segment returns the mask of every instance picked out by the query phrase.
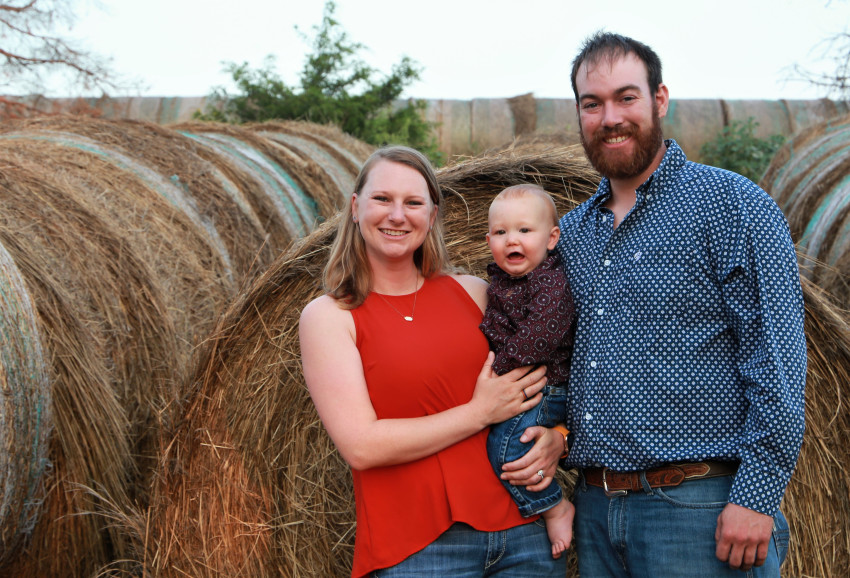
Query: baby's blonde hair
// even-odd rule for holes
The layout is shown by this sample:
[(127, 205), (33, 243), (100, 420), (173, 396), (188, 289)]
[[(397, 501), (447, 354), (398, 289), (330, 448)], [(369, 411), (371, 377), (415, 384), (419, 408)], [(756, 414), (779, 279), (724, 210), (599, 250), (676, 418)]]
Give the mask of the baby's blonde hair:
[(546, 204), (550, 214), (553, 226), (558, 226), (557, 208), (551, 195), (542, 187), (537, 184), (528, 184), (519, 184), (508, 187), (501, 191), (493, 200), (491, 204), (499, 200), (517, 198), (528, 195), (538, 197)]

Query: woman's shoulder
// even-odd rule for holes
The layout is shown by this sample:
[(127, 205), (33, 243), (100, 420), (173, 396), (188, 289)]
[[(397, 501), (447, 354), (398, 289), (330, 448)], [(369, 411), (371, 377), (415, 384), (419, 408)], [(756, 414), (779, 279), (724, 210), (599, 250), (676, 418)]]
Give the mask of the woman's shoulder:
[(464, 274), (451, 274), (446, 276), (453, 278), (469, 295), (479, 306), (482, 311), (486, 308), (487, 300), (487, 293), (488, 283), (477, 276)]
[(474, 275), (464, 274), (448, 274), (447, 276), (456, 280), (460, 285), (466, 289), (470, 288), (475, 289), (479, 289), (483, 288), (486, 292), (488, 285), (486, 281)]
[(354, 342), (356, 338), (356, 332), (354, 320), (350, 311), (340, 307), (337, 300), (329, 295), (323, 295), (308, 303), (301, 312), (299, 323), (299, 336), (302, 347), (318, 344), (325, 346), (341, 346), (349, 341)]
[(338, 300), (327, 294), (324, 294), (310, 301), (302, 310), (300, 317), (300, 323), (319, 323), (341, 319), (346, 317), (351, 318), (347, 311), (339, 306)]

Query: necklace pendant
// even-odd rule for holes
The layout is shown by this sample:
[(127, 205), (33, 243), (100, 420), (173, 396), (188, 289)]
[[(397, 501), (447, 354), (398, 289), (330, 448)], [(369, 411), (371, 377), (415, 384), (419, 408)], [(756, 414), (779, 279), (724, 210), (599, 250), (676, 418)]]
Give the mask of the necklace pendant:
[(413, 321), (413, 317), (411, 316), (405, 316), (402, 318), (406, 321), (411, 322)]

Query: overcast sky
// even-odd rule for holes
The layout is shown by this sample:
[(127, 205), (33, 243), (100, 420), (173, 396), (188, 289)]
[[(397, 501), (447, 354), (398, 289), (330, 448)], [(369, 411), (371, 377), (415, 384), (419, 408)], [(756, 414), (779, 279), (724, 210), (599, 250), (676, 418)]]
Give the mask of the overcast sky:
[[(660, 54), (664, 67), (664, 79), (673, 98), (776, 99), (818, 98), (824, 95), (803, 82), (787, 82), (792, 64), (831, 71), (835, 66), (823, 54), (822, 40), (850, 29), (850, 0), (715, 0), (711, 1), (609, 0), (582, 2), (567, 0), (426, 0), (412, 3), (395, 0), (337, 0), (336, 16), (349, 38), (366, 46), (361, 55), (366, 62), (386, 73), (405, 54), (423, 67), (421, 79), (406, 90), (405, 97), (461, 99), (509, 97), (532, 92), (539, 98), (570, 98), (569, 65), (584, 38), (600, 28), (629, 35), (650, 45)], [(310, 48), (293, 27), (312, 37), (314, 27), (321, 22), (324, 0), (100, 0), (101, 8), (85, 11), (73, 31), (91, 50), (113, 58), (113, 67), (121, 74), (143, 80), (145, 96), (204, 96), (215, 86), (232, 86), (222, 68), (222, 61), (245, 62), (258, 68), (267, 54), (276, 55), (281, 78), (293, 84)]]

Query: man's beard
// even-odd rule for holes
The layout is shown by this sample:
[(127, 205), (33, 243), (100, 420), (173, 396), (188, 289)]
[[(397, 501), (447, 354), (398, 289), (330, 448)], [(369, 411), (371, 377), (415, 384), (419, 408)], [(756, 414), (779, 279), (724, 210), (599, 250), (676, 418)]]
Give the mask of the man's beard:
[[(652, 125), (648, 130), (642, 130), (633, 124), (612, 128), (600, 128), (591, 136), (592, 140), (588, 141), (580, 124), (580, 138), (586, 154), (592, 166), (602, 175), (611, 179), (628, 179), (638, 176), (650, 166), (663, 142), (663, 136), (657, 104), (653, 104)], [(623, 152), (606, 150), (604, 140), (618, 136), (628, 136), (636, 139), (635, 153), (627, 157), (622, 157)]]

